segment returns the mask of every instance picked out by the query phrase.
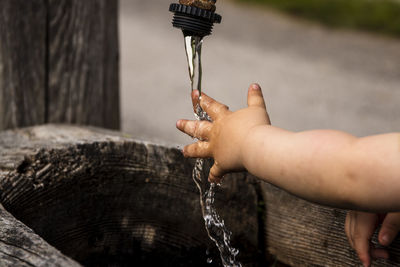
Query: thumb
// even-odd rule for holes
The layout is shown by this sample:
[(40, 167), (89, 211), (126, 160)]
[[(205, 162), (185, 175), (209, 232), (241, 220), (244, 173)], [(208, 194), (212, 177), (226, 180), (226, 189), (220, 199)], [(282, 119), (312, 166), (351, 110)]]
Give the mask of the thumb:
[(250, 108), (252, 106), (259, 107), (266, 109), (266, 107), (261, 88), (258, 84), (254, 83), (255, 84), (251, 84), (248, 90), (248, 94), (247, 103)]
[(210, 170), (209, 175), (209, 179), (208, 177), (209, 182), (219, 184), (221, 183), (224, 173), (220, 167), (219, 167), (217, 162), (216, 161)]
[(380, 244), (386, 246), (390, 245), (397, 235), (400, 229), (400, 213), (389, 213), (385, 218), (382, 224), (378, 237)]

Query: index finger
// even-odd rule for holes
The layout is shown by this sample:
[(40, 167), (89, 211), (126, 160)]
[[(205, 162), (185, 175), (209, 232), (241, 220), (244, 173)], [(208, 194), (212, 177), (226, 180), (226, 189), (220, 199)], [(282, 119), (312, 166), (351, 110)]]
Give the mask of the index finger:
[(201, 93), (200, 101), (200, 105), (203, 110), (210, 116), (213, 121), (222, 116), (224, 116), (230, 113), (228, 106), (225, 105), (215, 100), (204, 93)]
[(390, 245), (397, 235), (400, 230), (400, 213), (389, 213), (385, 218), (380, 229), (378, 237), (379, 241), (382, 245), (386, 246)]

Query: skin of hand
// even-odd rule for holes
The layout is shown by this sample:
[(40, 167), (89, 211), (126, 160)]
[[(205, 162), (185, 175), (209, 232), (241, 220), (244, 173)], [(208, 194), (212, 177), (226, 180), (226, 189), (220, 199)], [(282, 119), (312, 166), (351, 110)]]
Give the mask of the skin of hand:
[[(400, 212), (400, 133), (389, 133), (358, 138), (347, 133), (333, 130), (312, 130), (300, 132), (293, 132), (271, 126), (259, 85), (252, 84), (248, 92), (248, 107), (234, 112), (229, 111), (227, 107), (204, 94), (200, 100), (200, 105), (211, 117), (214, 122), (181, 120), (177, 122), (177, 128), (200, 141), (185, 147), (183, 152), (186, 157), (213, 157), (215, 161), (209, 176), (209, 180), (218, 183), (224, 174), (234, 171), (246, 170), (255, 176), (306, 200), (324, 205), (345, 209), (379, 213), (394, 212)], [(198, 93), (196, 90), (192, 96), (195, 103)]]
[(373, 259), (383, 258), (384, 259), (388, 259), (389, 255), (386, 249), (380, 248), (375, 248), (371, 241), (371, 239), (377, 227), (382, 223), (378, 236), (378, 241), (382, 246), (386, 246), (390, 245), (397, 235), (400, 229), (400, 213), (390, 213), (382, 215), (380, 214), (369, 213), (356, 211), (349, 211), (346, 216), (345, 231), (351, 247), (356, 250), (359, 258), (365, 267), (370, 266)]
[[(247, 101), (248, 107), (235, 112), (229, 111), (227, 106), (218, 102), (202, 93), (200, 100), (200, 105), (205, 112), (211, 117), (212, 122), (204, 121), (196, 121), (180, 120), (176, 123), (178, 129), (199, 140), (198, 142), (184, 147), (183, 152), (185, 156), (192, 157), (214, 157), (214, 164), (210, 170), (209, 178), (209, 182), (220, 183), (223, 175), (229, 172), (245, 170), (242, 157), (242, 142), (253, 128), (260, 125), (269, 125), (270, 123), (261, 89), (258, 84), (253, 84), (249, 86)], [(199, 101), (199, 93), (197, 90), (192, 92), (192, 97), (194, 108)]]
[[(246, 170), (263, 180), (273, 184), (309, 201), (325, 205), (360, 211), (350, 211), (346, 219), (345, 230), (351, 246), (356, 250), (364, 266), (369, 266), (372, 258), (388, 258), (388, 252), (384, 249), (372, 247), (369, 241), (380, 221), (384, 221), (378, 236), (380, 244), (385, 246), (390, 244), (400, 230), (400, 213), (388, 213), (384, 218), (374, 213), (379, 212), (385, 213), (400, 210), (400, 178), (400, 133), (392, 133), (358, 138), (343, 132), (328, 130), (316, 130), (294, 133), (271, 126), (260, 87), (254, 83), (248, 90), (248, 107), (235, 112), (228, 111), (228, 107), (203, 94), (199, 104), (211, 117), (214, 122), (179, 120), (176, 127), (187, 134), (200, 140), (196, 143), (186, 146), (183, 151), (185, 157), (214, 157), (215, 163), (210, 171), (209, 180), (218, 183), (227, 172)], [(197, 90), (192, 96), (194, 106), (199, 102)]]

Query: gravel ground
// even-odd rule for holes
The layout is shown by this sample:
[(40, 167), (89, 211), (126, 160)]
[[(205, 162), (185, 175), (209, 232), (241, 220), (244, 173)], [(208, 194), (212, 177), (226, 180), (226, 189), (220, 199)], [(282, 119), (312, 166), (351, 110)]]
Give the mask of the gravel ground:
[[(297, 20), (269, 11), (225, 0), (217, 2), (217, 10), (223, 17), (223, 24), (214, 26), (214, 34), (206, 38), (203, 47), (203, 90), (234, 110), (245, 107), (247, 87), (252, 82), (259, 82), (263, 88), (272, 123), (277, 126), (296, 131), (327, 128), (341, 130), (360, 136), (400, 130), (400, 40), (360, 33), (332, 30), (313, 24)], [(171, 145), (181, 145), (192, 141), (175, 129), (175, 121), (180, 118), (192, 118), (189, 83), (182, 34), (171, 26), (172, 13), (168, 12), (169, 0), (120, 0), (121, 91), (122, 130), (139, 139)]]

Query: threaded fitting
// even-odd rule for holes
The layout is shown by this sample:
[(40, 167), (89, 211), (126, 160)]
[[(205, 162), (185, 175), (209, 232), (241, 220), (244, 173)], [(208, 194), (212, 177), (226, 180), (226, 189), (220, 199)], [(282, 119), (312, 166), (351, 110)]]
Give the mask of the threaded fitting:
[[(174, 27), (182, 29), (185, 36), (190, 35), (202, 37), (206, 36), (211, 34), (214, 23), (221, 23), (222, 17), (216, 13), (210, 10), (204, 9), (194, 6), (190, 6), (182, 4), (176, 4), (174, 3), (170, 5), (169, 10), (174, 13), (174, 15), (172, 23)], [(209, 1), (201, 0), (204, 2), (211, 2), (215, 5), (214, 1)], [(194, 2), (193, 0), (180, 0), (183, 1), (188, 1)], [(198, 0), (196, 1), (202, 1)]]

